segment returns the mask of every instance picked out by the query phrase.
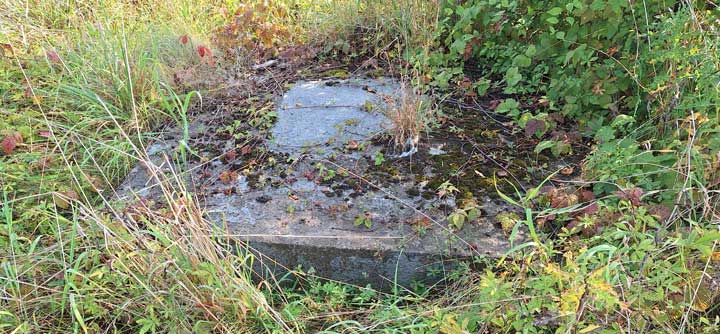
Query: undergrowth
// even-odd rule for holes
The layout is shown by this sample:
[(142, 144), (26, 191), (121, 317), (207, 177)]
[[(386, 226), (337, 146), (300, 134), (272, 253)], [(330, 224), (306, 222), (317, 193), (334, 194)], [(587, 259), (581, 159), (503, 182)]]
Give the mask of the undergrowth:
[[(392, 333), (713, 333), (719, 330), (718, 186), (720, 182), (718, 7), (709, 1), (413, 1), (255, 1), (244, 4), (221, 1), (1, 1), (0, 6), (0, 97), (2, 219), (0, 226), (0, 330), (10, 333), (70, 332), (209, 333), (263, 332)], [(355, 63), (413, 76), (416, 92), (450, 94), (510, 120), (506, 126), (536, 140), (535, 151), (563, 156), (581, 139), (594, 146), (579, 168), (581, 178), (571, 183), (550, 182), (502, 196), (525, 214), (503, 218), (511, 231), (528, 230), (532, 237), (501, 260), (480, 260), (484, 269), (461, 268), (450, 274), (443, 290), (419, 285), (411, 292), (388, 294), (317, 279), (301, 280), (282, 288), (273, 282), (252, 283), (253, 257), (209, 222), (179, 178), (168, 178), (149, 162), (144, 149), (156, 126), (166, 121), (187, 123), (189, 100), (212, 92), (226, 71), (312, 49), (319, 59)], [(137, 161), (144, 161), (164, 181), (165, 209), (158, 212), (139, 202), (121, 210), (112, 205), (113, 187)], [(417, 115), (397, 115), (411, 130), (402, 136), (416, 136)], [(571, 124), (578, 134), (569, 132), (559, 124)]]

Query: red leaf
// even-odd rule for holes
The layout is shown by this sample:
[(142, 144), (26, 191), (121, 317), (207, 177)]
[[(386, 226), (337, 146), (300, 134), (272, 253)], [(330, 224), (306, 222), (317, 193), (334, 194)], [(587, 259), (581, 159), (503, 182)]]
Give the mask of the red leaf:
[(22, 142), (22, 138), (20, 134), (17, 132), (7, 136), (2, 140), (1, 145), (6, 155), (10, 155), (13, 151), (16, 148), (17, 144)]
[(38, 136), (45, 138), (50, 138), (52, 136), (51, 132), (46, 130), (41, 130), (43, 131), (38, 131)]
[(231, 151), (226, 152), (224, 156), (226, 162), (229, 162), (235, 160), (236, 156), (237, 155), (235, 150), (231, 150)]
[(238, 179), (238, 173), (235, 171), (226, 170), (221, 173), (219, 177), (219, 180), (225, 184), (229, 184)]
[(242, 155), (247, 155), (247, 154), (251, 153), (252, 148), (248, 145), (244, 145), (240, 150)]
[(47, 169), (52, 163), (52, 158), (49, 156), (45, 156), (39, 160), (37, 164), (40, 169), (43, 170)]
[(595, 196), (593, 192), (588, 190), (581, 190), (580, 193), (580, 198), (582, 202), (589, 202), (595, 200)]
[(563, 175), (568, 176), (573, 174), (574, 172), (574, 166), (569, 166), (560, 170), (560, 174)]
[(545, 122), (541, 120), (535, 119), (531, 119), (527, 121), (525, 129), (525, 134), (528, 138), (529, 137), (533, 135), (537, 132), (539, 131), (541, 132), (545, 130)]
[(669, 207), (662, 205), (653, 205), (648, 211), (650, 214), (657, 217), (659, 222), (665, 222), (672, 215), (672, 211)]
[(593, 203), (587, 206), (582, 210), (581, 215), (592, 215), (598, 212), (599, 211), (599, 207), (597, 203), (595, 202), (593, 202)]
[(640, 204), (640, 200), (643, 194), (643, 190), (640, 188), (634, 188), (617, 191), (614, 193), (622, 200), (629, 200), (632, 205), (635, 206), (639, 206)]
[(182, 35), (180, 39), (182, 44), (185, 45), (188, 43), (188, 36), (186, 35)]
[(56, 63), (60, 63), (61, 61), (60, 57), (57, 54), (57, 53), (51, 50), (47, 50), (46, 53), (47, 58), (52, 62)]
[(359, 149), (360, 145), (357, 141), (353, 140), (350, 140), (347, 144), (348, 149), (353, 150), (355, 150)]
[(199, 45), (198, 47), (197, 45), (197, 51), (200, 57), (211, 56), (212, 56), (212, 54), (211, 50), (207, 47), (203, 45)]
[(11, 55), (14, 55), (14, 51), (11, 45), (6, 43), (0, 43), (0, 51), (2, 51), (2, 55), (4, 56), (5, 54), (5, 50), (9, 51), (10, 56)]

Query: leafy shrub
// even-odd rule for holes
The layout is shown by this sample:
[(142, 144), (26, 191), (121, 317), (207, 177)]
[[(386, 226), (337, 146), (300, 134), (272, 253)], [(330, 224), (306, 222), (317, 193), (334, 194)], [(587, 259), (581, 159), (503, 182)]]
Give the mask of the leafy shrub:
[(703, 42), (707, 42), (702, 26), (708, 24), (717, 25), (711, 18), (718, 13), (694, 11), (701, 18), (693, 17), (693, 9), (678, 2), (651, 1), (643, 2), (583, 0), (538, 2), (517, 0), (512, 1), (474, 0), (460, 3), (447, 2), (443, 8), (437, 38), (440, 48), (426, 57), (419, 56), (414, 59), (428, 66), (432, 85), (443, 87), (469, 76), (482, 93), (490, 79), (494, 88), (503, 88), (503, 94), (521, 93), (546, 95), (550, 108), (586, 123), (599, 116), (616, 115), (621, 112), (630, 113), (642, 121), (652, 116), (647, 110), (662, 112), (680, 104), (670, 96), (679, 89), (695, 93), (689, 105), (702, 106), (697, 99), (707, 101), (718, 96), (712, 74), (717, 72), (717, 58), (708, 60), (707, 55), (717, 55), (717, 48), (703, 51)]

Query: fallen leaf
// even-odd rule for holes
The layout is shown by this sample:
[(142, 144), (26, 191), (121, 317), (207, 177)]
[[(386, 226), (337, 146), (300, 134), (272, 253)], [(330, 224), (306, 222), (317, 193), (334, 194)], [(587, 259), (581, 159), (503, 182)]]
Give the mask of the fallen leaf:
[(593, 202), (593, 203), (587, 206), (581, 211), (581, 215), (592, 215), (598, 212), (599, 211), (599, 207), (596, 202)]
[(360, 146), (360, 144), (355, 140), (350, 140), (347, 144), (348, 149), (353, 150), (355, 150), (359, 148)]
[(651, 207), (648, 211), (651, 215), (657, 217), (658, 221), (661, 222), (665, 222), (671, 216), (672, 212), (671, 208), (667, 206), (658, 204)]
[(579, 199), (577, 195), (573, 194), (568, 194), (563, 191), (555, 191), (547, 195), (550, 202), (551, 207), (555, 209), (563, 208), (571, 206), (577, 204)]
[(4, 56), (5, 54), (5, 50), (9, 51), (10, 55), (14, 55), (14, 51), (11, 45), (6, 43), (0, 43), (0, 51), (2, 51), (2, 55)]
[(53, 199), (57, 207), (64, 209), (68, 209), (70, 206), (70, 202), (73, 201), (78, 200), (79, 197), (75, 191), (70, 190), (70, 191), (53, 192)]
[(224, 154), (224, 158), (225, 162), (230, 162), (234, 160), (235, 160), (237, 154), (235, 150), (230, 150), (232, 151), (229, 151)]
[(206, 63), (211, 66), (215, 66), (215, 61), (213, 57), (212, 58), (212, 53), (210, 49), (205, 46), (201, 45), (197, 47), (198, 55), (202, 58), (201, 63)]
[(426, 217), (422, 216), (418, 216), (406, 222), (409, 224), (415, 227), (427, 228), (431, 226), (432, 225), (430, 219)]
[(51, 62), (58, 63), (62, 62), (60, 58), (55, 51), (49, 50), (45, 52), (47, 57)]
[(580, 193), (580, 198), (581, 202), (589, 202), (595, 200), (595, 196), (593, 192), (589, 190), (581, 190)]
[(306, 171), (304, 174), (304, 175), (307, 179), (308, 180), (310, 181), (314, 179), (315, 177), (314, 173), (313, 173), (310, 171)]
[(240, 151), (242, 155), (247, 155), (251, 153), (252, 149), (253, 148), (248, 145), (243, 145), (245, 146), (241, 147)]
[(22, 143), (22, 138), (19, 132), (15, 132), (8, 135), (2, 140), (1, 145), (6, 155), (10, 155), (19, 143)]
[(525, 133), (526, 137), (529, 137), (533, 135), (537, 132), (541, 132), (545, 130), (545, 122), (541, 120), (535, 119), (531, 119), (527, 121), (525, 129)]
[(45, 156), (39, 160), (37, 164), (40, 169), (43, 170), (44, 170), (49, 167), (52, 163), (52, 158), (49, 156)]
[(573, 174), (574, 170), (574, 168), (573, 166), (569, 166), (560, 170), (560, 174), (568, 176), (569, 175)]
[(197, 51), (200, 57), (211, 56), (212, 56), (212, 54), (211, 50), (207, 47), (203, 45), (199, 45), (198, 47), (197, 45)]
[(643, 190), (640, 188), (635, 187), (635, 188), (628, 189), (616, 191), (615, 194), (622, 200), (628, 200), (634, 206), (640, 206), (640, 200), (643, 194)]
[(227, 171), (224, 171), (220, 174), (219, 179), (220, 181), (226, 184), (230, 184), (238, 178), (238, 173), (235, 171), (225, 170)]

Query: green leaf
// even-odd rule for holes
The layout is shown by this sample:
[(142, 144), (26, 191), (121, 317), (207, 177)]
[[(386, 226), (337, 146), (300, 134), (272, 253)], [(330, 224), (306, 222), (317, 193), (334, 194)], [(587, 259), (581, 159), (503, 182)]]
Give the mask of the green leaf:
[(383, 164), (385, 161), (385, 159), (384, 154), (380, 151), (376, 151), (373, 156), (375, 166), (379, 166)]
[(560, 21), (555, 17), (548, 17), (546, 20), (548, 23), (553, 24), (553, 25), (558, 23)]
[(481, 211), (476, 208), (472, 208), (466, 212), (467, 214), (467, 221), (471, 222), (477, 219), (480, 215)]
[(595, 135), (595, 139), (600, 141), (601, 142), (607, 142), (613, 139), (615, 139), (615, 131), (612, 127), (608, 126), (604, 126), (599, 129), (598, 130)]
[(487, 79), (484, 78), (479, 80), (475, 83), (478, 96), (484, 96), (487, 92), (490, 86), (491, 81)]
[(519, 112), (519, 103), (515, 100), (511, 98), (507, 99), (506, 99), (498, 105), (495, 111), (499, 113), (506, 114), (520, 113)]
[(555, 7), (547, 11), (548, 14), (553, 16), (557, 16), (561, 14), (562, 12), (562, 8), (558, 7)]
[(635, 118), (631, 116), (627, 115), (617, 115), (613, 121), (610, 126), (614, 129), (617, 129), (627, 125), (631, 125), (635, 122)]
[(449, 224), (459, 230), (463, 227), (465, 221), (466, 215), (466, 214), (463, 209), (459, 209), (455, 211), (448, 217)]
[(519, 72), (519, 71), (518, 67), (512, 67), (506, 72), (505, 77), (505, 79), (508, 86), (508, 87), (512, 87), (516, 85), (522, 80), (522, 76)]
[(570, 153), (572, 150), (571, 146), (566, 142), (564, 141), (557, 141), (553, 147), (551, 147), (551, 151), (554, 156), (557, 157), (564, 153)]
[(522, 68), (530, 66), (531, 62), (531, 59), (528, 57), (524, 55), (517, 55), (514, 60), (514, 62), (517, 66)]
[(536, 54), (537, 50), (535, 46), (536, 45), (529, 45), (525, 51), (525, 56), (531, 58)]
[(551, 140), (546, 140), (539, 143), (536, 146), (534, 150), (535, 153), (538, 154), (542, 152), (543, 150), (551, 148), (554, 146), (555, 146), (556, 142)]

